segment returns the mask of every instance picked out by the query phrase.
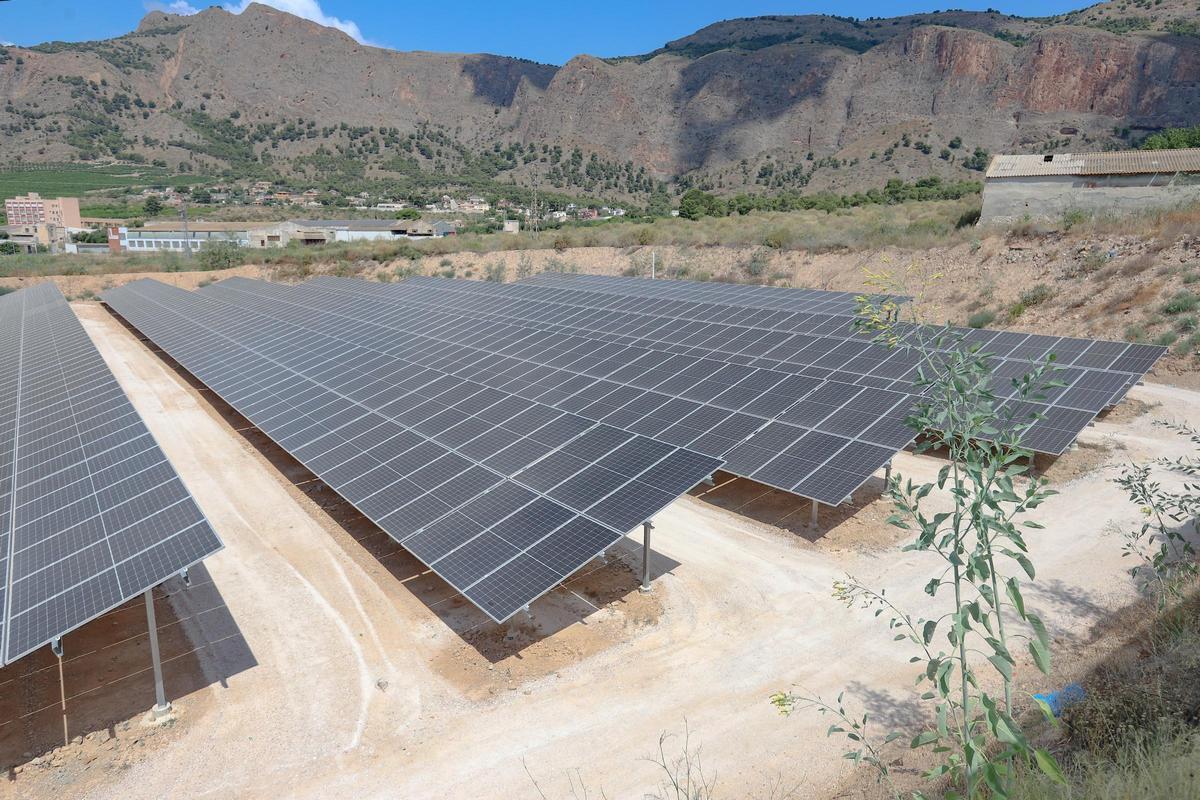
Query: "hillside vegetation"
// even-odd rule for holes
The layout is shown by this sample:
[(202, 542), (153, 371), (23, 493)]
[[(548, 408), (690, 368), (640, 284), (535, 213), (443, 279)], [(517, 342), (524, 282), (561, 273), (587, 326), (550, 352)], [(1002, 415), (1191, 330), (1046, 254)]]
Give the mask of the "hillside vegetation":
[(543, 191), (647, 205), (656, 193), (699, 189), (725, 196), (747, 193), (861, 193), (889, 182), (936, 176), (947, 183), (976, 180), (990, 153), (1087, 151), (1129, 146), (1163, 128), (1193, 125), (1200, 84), (1200, 9), (1186, 0), (1121, 0), (1054, 17), (1024, 18), (993, 12), (948, 11), (864, 20), (827, 16), (772, 16), (722, 21), (646, 54), (608, 61), (581, 54), (560, 67), (493, 55), (401, 52), (363, 46), (336, 30), (254, 3), (239, 15), (216, 6), (186, 17), (152, 11), (133, 32), (105, 41), (44, 43), (30, 48), (0, 46), (0, 163), (63, 163), (118, 159), (190, 174), (285, 180), (344, 189), (367, 182), (391, 182), (407, 193), (538, 185)]

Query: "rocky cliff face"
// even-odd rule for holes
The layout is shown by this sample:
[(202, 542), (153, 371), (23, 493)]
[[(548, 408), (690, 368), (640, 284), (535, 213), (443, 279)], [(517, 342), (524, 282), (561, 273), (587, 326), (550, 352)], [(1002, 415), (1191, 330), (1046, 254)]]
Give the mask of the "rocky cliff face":
[[(718, 190), (756, 185), (764, 167), (787, 169), (802, 185), (857, 188), (919, 174), (965, 175), (960, 149), (943, 159), (940, 151), (957, 136), (970, 149), (1094, 149), (1113, 144), (1113, 130), (1188, 125), (1200, 122), (1200, 35), (1195, 7), (1169, 0), (1134, 17), (1111, 3), (1054, 19), (1026, 20), (993, 13), (949, 12), (867, 22), (828, 17), (769, 17), (721, 22), (645, 56), (604, 60), (582, 55), (559, 67), (496, 56), (391, 51), (361, 45), (337, 31), (256, 4), (237, 16), (215, 7), (188, 18), (152, 12), (132, 34), (104, 42), (9, 48), (0, 57), (0, 162), (135, 154), (176, 164), (203, 156), (206, 169), (263, 159), (284, 173), (292, 159), (329, 153), (387, 161), (397, 138), (428, 125), (440, 131), (427, 147), (395, 153), (426, 170), (499, 145), (574, 148), (616, 164), (631, 162), (661, 179), (687, 174)], [(395, 133), (373, 151), (356, 149), (341, 124)], [(516, 177), (551, 166), (548, 159), (528, 157), (512, 168)], [(197, 129), (197, 119), (207, 126), (242, 125), (248, 133), (225, 133)], [(272, 128), (254, 142), (254, 125)]]

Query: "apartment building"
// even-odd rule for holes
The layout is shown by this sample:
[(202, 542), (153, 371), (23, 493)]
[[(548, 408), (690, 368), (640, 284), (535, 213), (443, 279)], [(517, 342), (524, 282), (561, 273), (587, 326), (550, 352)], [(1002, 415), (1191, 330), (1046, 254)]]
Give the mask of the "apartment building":
[(36, 225), (43, 224), (71, 229), (80, 229), (84, 227), (81, 218), (78, 198), (61, 197), (55, 199), (43, 198), (37, 193), (32, 192), (27, 195), (5, 199), (5, 212), (9, 225)]

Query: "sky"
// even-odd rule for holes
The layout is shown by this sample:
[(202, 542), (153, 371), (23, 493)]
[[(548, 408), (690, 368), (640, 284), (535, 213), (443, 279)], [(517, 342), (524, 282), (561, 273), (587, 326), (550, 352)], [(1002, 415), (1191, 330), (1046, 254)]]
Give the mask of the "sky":
[[(992, 7), (1004, 12), (1026, 16), (1052, 15), (1089, 5), (1091, 0), (994, 0), (980, 3), (958, 0), (948, 6), (902, 0), (814, 0), (790, 3), (773, 0), (605, 0), (594, 2), (531, 0), (504, 3), (496, 0), (457, 0), (443, 4), (414, 3), (409, 0), (258, 0), (269, 5), (339, 29), (361, 42), (395, 49), (494, 53), (561, 65), (580, 52), (603, 57), (645, 53), (721, 19), (770, 14), (830, 13), (860, 17), (889, 16), (954, 7), (981, 10)], [(149, 9), (191, 14), (213, 4), (238, 13), (251, 0), (103, 0), (102, 9), (92, 0), (0, 0), (0, 42), (28, 45), (51, 40), (79, 41), (111, 38), (131, 31)]]

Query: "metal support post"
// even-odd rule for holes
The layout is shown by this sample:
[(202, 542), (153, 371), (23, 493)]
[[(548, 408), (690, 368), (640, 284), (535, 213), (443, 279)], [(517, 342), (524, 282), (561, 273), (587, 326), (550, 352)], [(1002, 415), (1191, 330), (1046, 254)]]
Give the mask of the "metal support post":
[(884, 473), (885, 488), (890, 485), (891, 474), (892, 468), (892, 462), (889, 460), (885, 465), (885, 475)]
[(65, 682), (63, 660), (64, 652), (61, 637), (55, 637), (51, 642), (51, 648), (57, 659), (60, 684), (60, 704), (63, 728), (63, 733), (64, 747), (70, 743), (66, 704)]
[(643, 522), (643, 553), (642, 576), (640, 591), (645, 592), (649, 592), (651, 588), (650, 585), (650, 537), (653, 526), (650, 521)]
[(818, 524), (818, 510), (819, 504), (817, 500), (813, 500), (811, 510), (811, 526), (815, 528)]
[(147, 614), (149, 637), (156, 695), (156, 704), (153, 709), (154, 718), (161, 718), (171, 712), (171, 705), (166, 701), (162, 674), (157, 627), (152, 593), (154, 589), (148, 589), (144, 594)]

